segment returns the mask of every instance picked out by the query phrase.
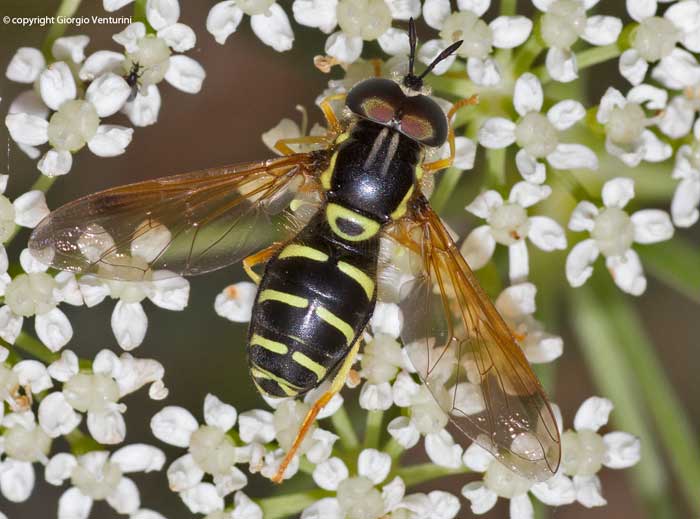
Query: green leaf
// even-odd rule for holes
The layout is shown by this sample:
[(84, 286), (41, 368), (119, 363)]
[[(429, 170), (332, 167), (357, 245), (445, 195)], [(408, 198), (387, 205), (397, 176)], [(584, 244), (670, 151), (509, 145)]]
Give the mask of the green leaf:
[(700, 302), (700, 250), (680, 237), (676, 237), (671, 240), (660, 245), (644, 247), (639, 250), (643, 263), (655, 277), (688, 297), (693, 301)]

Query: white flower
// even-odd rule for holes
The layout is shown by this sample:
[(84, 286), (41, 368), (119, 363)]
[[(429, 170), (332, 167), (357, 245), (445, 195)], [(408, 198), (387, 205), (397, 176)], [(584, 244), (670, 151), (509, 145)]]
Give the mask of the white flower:
[(683, 43), (691, 42), (691, 46), (697, 38), (693, 33), (693, 22), (688, 20), (681, 21), (687, 14), (684, 6), (674, 9), (668, 9), (663, 17), (656, 16), (657, 6), (657, 0), (627, 0), (626, 4), (628, 13), (640, 25), (635, 29), (631, 42), (631, 47), (621, 54), (619, 61), (619, 71), (632, 85), (637, 85), (643, 82), (650, 63), (655, 62), (669, 56), (674, 50), (677, 44), (683, 39)]
[(412, 519), (452, 519), (456, 517), (460, 510), (460, 503), (457, 497), (447, 492), (436, 490), (426, 494), (411, 494), (406, 496), (398, 508), (408, 510)]
[[(124, 281), (110, 280), (108, 270), (103, 278), (91, 274), (82, 276), (79, 281), (80, 290), (87, 306), (92, 307), (100, 303), (108, 296), (118, 301), (112, 314), (111, 325), (118, 343), (124, 350), (131, 350), (139, 346), (144, 339), (148, 324), (148, 320), (141, 302), (147, 298), (157, 306), (166, 310), (181, 311), (186, 307), (189, 296), (189, 281), (166, 270), (157, 270), (148, 275), (144, 281)], [(170, 239), (170, 232), (161, 226), (148, 231), (131, 243), (131, 258), (126, 258), (137, 266), (142, 266), (157, 256), (165, 243)], [(114, 242), (109, 234), (102, 232), (90, 236), (99, 235), (101, 239), (84, 237), (81, 242), (81, 251), (90, 259), (95, 260), (114, 246)], [(116, 264), (121, 265), (125, 261), (123, 257)]]
[(606, 137), (606, 148), (609, 153), (617, 157), (630, 167), (636, 167), (641, 161), (656, 162), (662, 162), (671, 156), (673, 149), (669, 144), (661, 140), (647, 127), (655, 123), (655, 119), (647, 118), (644, 108), (661, 110), (666, 105), (667, 94), (664, 90), (648, 85), (638, 85), (630, 90), (625, 98), (620, 92), (612, 87), (608, 88), (601, 100), (596, 116), (599, 123), (605, 125)]
[(520, 119), (516, 122), (500, 117), (488, 118), (479, 129), (479, 143), (488, 148), (505, 148), (516, 142), (520, 149), (516, 155), (516, 167), (525, 180), (536, 183), (543, 183), (546, 177), (545, 165), (539, 160), (545, 158), (555, 169), (598, 169), (598, 161), (594, 152), (587, 147), (579, 144), (559, 142), (559, 133), (570, 128), (585, 116), (585, 109), (579, 102), (572, 100), (564, 100), (557, 103), (548, 110), (546, 116), (541, 113), (544, 97), (541, 83), (532, 73), (525, 73), (515, 83), (513, 102)]
[[(35, 316), (35, 330), (39, 339), (52, 351), (58, 351), (71, 340), (73, 332), (72, 327), (67, 317), (57, 306), (63, 302), (73, 305), (82, 305), (83, 301), (80, 295), (74, 275), (66, 272), (58, 273), (55, 278), (47, 273), (48, 266), (35, 260), (26, 248), (20, 255), (20, 262), (25, 273), (18, 275), (5, 286), (5, 305), (0, 307), (0, 337), (13, 344), (21, 330), (24, 318)], [(16, 203), (28, 195), (38, 194), (35, 201), (21, 200), (23, 206), (26, 201), (29, 208), (43, 205), (44, 195), (40, 192), (29, 192), (18, 199)], [(32, 224), (36, 225), (41, 218), (36, 218)]]
[(529, 239), (535, 246), (545, 251), (560, 250), (566, 248), (566, 237), (562, 228), (557, 222), (547, 216), (528, 216), (527, 208), (547, 198), (551, 192), (549, 186), (532, 184), (521, 180), (513, 186), (506, 202), (497, 191), (487, 191), (479, 195), (466, 209), (473, 214), (487, 221), (486, 225), (476, 227), (466, 238), (460, 249), (465, 258), (473, 269), (480, 269), (489, 261), (493, 254), (497, 243), (507, 246), (509, 251), (510, 278), (513, 283), (526, 279), (529, 271), (528, 251), (525, 240)]
[(140, 510), (140, 496), (137, 485), (125, 473), (160, 471), (165, 462), (165, 454), (157, 448), (143, 444), (135, 444), (121, 448), (110, 455), (107, 451), (95, 451), (76, 457), (71, 454), (61, 453), (54, 456), (46, 466), (46, 479), (49, 483), (59, 486), (69, 479), (73, 485), (60, 496), (58, 507), (58, 518), (88, 519), (94, 501), (105, 500), (119, 514), (131, 514)]
[(527, 358), (530, 363), (541, 363), (550, 362), (561, 356), (563, 352), (563, 342), (561, 337), (552, 335), (544, 331), (542, 324), (534, 318), (535, 309), (535, 297), (537, 289), (533, 283), (520, 283), (509, 287), (503, 290), (496, 300), (495, 305), (510, 327), (521, 346)]
[(218, 315), (234, 322), (249, 322), (251, 318), (252, 310), (257, 292), (257, 286), (249, 282), (240, 282), (235, 284), (230, 285), (217, 295), (214, 305), (215, 311)]
[(236, 31), (245, 13), (249, 15), (253, 31), (263, 43), (270, 46), (280, 53), (291, 49), (294, 39), (294, 35), (287, 14), (274, 0), (249, 0), (245, 1), (225, 0), (215, 4), (209, 12), (206, 23), (206, 27), (209, 33), (213, 35), (218, 43), (224, 44), (229, 35)]
[(588, 231), (591, 237), (580, 242), (571, 249), (566, 262), (566, 275), (570, 284), (575, 287), (583, 285), (593, 272), (592, 265), (601, 252), (606, 259), (606, 265), (618, 287), (622, 290), (633, 295), (640, 295), (646, 290), (646, 282), (639, 257), (632, 247), (633, 243), (651, 244), (670, 239), (674, 232), (670, 217), (666, 212), (656, 209), (643, 209), (629, 215), (623, 209), (634, 196), (634, 183), (632, 179), (618, 177), (606, 182), (602, 189), (603, 208), (598, 208), (589, 201), (581, 201), (572, 213), (568, 227), (573, 231)]
[[(232, 430), (238, 418), (238, 414), (235, 408), (222, 402), (216, 397), (210, 394), (205, 397), (204, 408), (205, 423), (200, 425), (192, 414), (182, 407), (168, 406), (156, 414), (151, 421), (151, 429), (154, 435), (163, 442), (179, 447), (188, 448), (188, 453), (175, 460), (168, 468), (167, 473), (171, 490), (178, 492), (183, 501), (193, 513), (211, 513), (218, 510), (223, 510), (223, 497), (245, 487), (248, 481), (246, 475), (234, 465), (238, 463), (259, 463), (264, 451), (261, 444), (253, 442), (246, 445), (238, 445), (228, 433)], [(211, 474), (214, 484), (204, 481), (205, 474)], [(243, 428), (243, 414), (240, 421)], [(266, 436), (267, 442), (272, 439)], [(251, 427), (249, 419), (247, 426)]]
[(405, 485), (399, 476), (379, 489), (375, 488), (388, 477), (391, 467), (391, 456), (374, 449), (364, 449), (358, 456), (356, 475), (351, 477), (350, 471), (344, 462), (338, 458), (331, 458), (316, 466), (312, 475), (315, 483), (324, 490), (335, 492), (335, 497), (327, 497), (306, 508), (301, 515), (301, 519), (344, 519), (352, 509), (352, 517), (375, 519), (389, 514), (399, 507), (405, 492)]
[[(671, 214), (674, 224), (678, 227), (688, 227), (697, 222), (700, 215), (698, 208), (700, 201), (700, 156), (698, 152), (697, 140), (694, 146), (684, 145), (679, 148), (676, 157), (675, 166), (673, 170), (673, 178), (680, 180), (676, 188), (671, 205)], [(695, 126), (700, 130), (700, 123)]]
[(458, 40), (464, 41), (454, 56), (445, 60), (435, 68), (434, 73), (440, 75), (448, 70), (458, 56), (467, 59), (467, 73), (473, 82), (481, 86), (494, 86), (500, 83), (502, 78), (501, 65), (491, 56), (493, 48), (504, 49), (514, 48), (524, 43), (532, 32), (533, 22), (524, 16), (499, 16), (488, 24), (480, 18), (489, 7), (491, 1), (466, 1), (458, 2), (459, 11), (450, 14), (449, 2), (429, 1), (424, 4), (423, 15), (430, 26), (440, 30), (440, 39), (427, 40), (418, 53), (418, 59), (427, 65), (441, 52), (451, 44)]
[(586, 17), (586, 10), (594, 6), (598, 1), (568, 0), (532, 0), (536, 7), (545, 13), (541, 19), (540, 31), (542, 38), (549, 49), (546, 58), (546, 66), (549, 74), (553, 79), (563, 82), (570, 82), (578, 77), (578, 69), (576, 57), (571, 48), (580, 38), (593, 45), (608, 45), (616, 42), (622, 29), (622, 21), (618, 18), (611, 16), (595, 15), (590, 17)]

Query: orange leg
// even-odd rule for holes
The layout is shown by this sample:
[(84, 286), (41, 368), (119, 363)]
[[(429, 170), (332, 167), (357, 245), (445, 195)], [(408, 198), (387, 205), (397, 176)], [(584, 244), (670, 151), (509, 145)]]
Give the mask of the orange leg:
[(455, 140), (454, 129), (452, 125), (452, 118), (458, 110), (465, 106), (470, 106), (478, 103), (478, 96), (476, 95), (471, 96), (471, 97), (459, 100), (451, 108), (447, 115), (448, 125), (448, 141), (450, 150), (450, 154), (448, 158), (442, 159), (429, 163), (423, 165), (423, 170), (428, 172), (441, 170), (451, 166), (454, 160), (455, 154)]
[(353, 365), (360, 345), (360, 340), (358, 339), (353, 346), (334, 378), (329, 390), (322, 395), (314, 404), (305, 417), (291, 448), (286, 454), (276, 474), (271, 478), (274, 483), (281, 483), (284, 477), (284, 474), (290, 462), (291, 462), (320, 411), (324, 408), (333, 397), (337, 393), (342, 389)]
[(340, 100), (344, 100), (347, 94), (344, 93), (343, 93), (329, 95), (320, 102), (320, 107), (326, 119), (329, 131), (334, 134), (338, 134), (342, 131), (342, 127), (332, 108), (331, 103), (333, 101)]
[(266, 262), (273, 256), (274, 256), (282, 245), (281, 243), (275, 242), (266, 248), (245, 258), (242, 262), (242, 266), (247, 274), (255, 284), (259, 284), (261, 276), (254, 271), (253, 267)]

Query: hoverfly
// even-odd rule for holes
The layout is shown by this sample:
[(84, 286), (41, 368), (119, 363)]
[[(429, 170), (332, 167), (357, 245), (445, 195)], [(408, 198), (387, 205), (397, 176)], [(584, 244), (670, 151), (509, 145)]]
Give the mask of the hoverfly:
[[(260, 393), (277, 397), (298, 397), (331, 379), (330, 389), (313, 405), (274, 480), (278, 482), (320, 409), (342, 388), (359, 351), (362, 334), (375, 308), (381, 237), (391, 239), (414, 259), (413, 277), (400, 291), (405, 323), (401, 338), (421, 379), (457, 430), (490, 451), (501, 463), (528, 479), (545, 480), (557, 470), (560, 460), (560, 440), (556, 422), (543, 390), (513, 335), (477, 281), (442, 222), (423, 193), (424, 181), (437, 171), (449, 166), (454, 155), (454, 133), (449, 121), (456, 110), (470, 101), (457, 102), (447, 115), (423, 89), (423, 77), (462, 43), (457, 42), (438, 55), (421, 76), (414, 73), (416, 34), (413, 19), (409, 25), (410, 53), (408, 74), (399, 82), (376, 77), (360, 82), (346, 94), (344, 116), (339, 119), (330, 107), (335, 95), (319, 104), (330, 126), (325, 137), (305, 137), (280, 141), (276, 147), (287, 155), (269, 160), (193, 172), (114, 188), (76, 200), (54, 211), (35, 229), (28, 244), (35, 257), (58, 269), (125, 281), (148, 279), (156, 269), (183, 275), (198, 275), (242, 261), (245, 269), (259, 286), (249, 327), (247, 349), (251, 376)], [(290, 203), (301, 195), (316, 208), (301, 230), (277, 242), (258, 225), (273, 215), (289, 214)], [(428, 163), (425, 153), (448, 141), (452, 157)], [(131, 258), (128, 251), (149, 242), (149, 260)], [(306, 153), (293, 153), (289, 144), (314, 143), (323, 147)], [(252, 268), (264, 264), (262, 277)]]

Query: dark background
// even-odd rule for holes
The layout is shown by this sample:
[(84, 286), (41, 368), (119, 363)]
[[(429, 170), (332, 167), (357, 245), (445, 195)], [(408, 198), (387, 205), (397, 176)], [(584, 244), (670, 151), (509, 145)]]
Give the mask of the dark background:
[[(108, 159), (96, 157), (85, 148), (75, 156), (72, 172), (58, 180), (47, 196), (51, 209), (78, 196), (115, 185), (198, 169), (270, 156), (259, 135), (286, 117), (298, 120), (297, 103), (310, 108), (311, 122), (323, 120), (312, 103), (329, 78), (315, 69), (310, 58), (322, 52), (324, 37), (319, 31), (294, 26), (296, 39), (292, 51), (281, 54), (259, 42), (250, 29), (248, 17), (222, 47), (205, 30), (206, 15), (214, 2), (182, 2), (182, 20), (198, 33), (197, 47), (187, 54), (200, 62), (208, 73), (202, 91), (196, 95), (184, 94), (164, 82), (159, 85), (163, 101), (158, 123), (150, 127), (135, 129), (134, 138), (124, 155)], [(145, 390), (126, 398), (127, 443), (144, 442), (163, 447), (171, 461), (184, 451), (165, 447), (150, 434), (149, 418), (165, 405), (181, 405), (191, 410), (201, 421), (203, 398), (209, 391), (242, 410), (265, 406), (248, 379), (245, 357), (245, 326), (228, 322), (213, 312), (214, 297), (224, 286), (245, 278), (239, 266), (191, 280), (190, 302), (185, 312), (166, 312), (145, 301), (149, 324), (146, 340), (134, 353), (138, 357), (155, 358), (164, 364), (170, 395), (165, 402), (148, 401)], [(693, 379), (700, 364), (698, 306), (650, 277), (650, 287), (637, 304), (663, 363), (697, 431), (700, 426), (700, 397)], [(560, 404), (568, 426), (582, 400), (596, 393), (568, 329), (550, 330), (564, 335), (565, 355), (556, 363), (557, 379), (554, 400)], [(561, 519), (646, 516), (623, 471), (604, 469), (600, 473), (608, 507), (588, 510), (577, 504), (550, 511), (551, 516)], [(94, 309), (61, 307), (68, 313), (75, 332), (69, 347), (87, 359), (104, 347), (119, 351), (108, 322), (115, 302), (107, 300)], [(4, 115), (12, 99), (27, 87), (5, 79), (4, 70), (18, 46), (40, 47), (47, 29), (1, 25), (0, 29), (1, 111)], [(136, 476), (144, 507), (157, 510), (170, 519), (192, 516), (176, 495), (168, 490), (164, 472)], [(7, 143), (7, 152), (0, 153), (0, 171), (11, 174), (8, 194), (12, 198), (25, 191), (37, 177), (36, 161), (30, 160), (11, 142), (4, 124), (0, 126), (0, 143)], [(43, 473), (37, 469), (37, 484), (29, 501), (16, 506), (0, 498), (0, 509), (12, 519), (55, 517), (58, 498), (63, 490), (43, 483)], [(66, 34), (87, 34), (92, 38), (86, 54), (102, 49), (122, 50), (110, 37), (122, 27), (89, 25), (69, 28)], [(53, 15), (59, 1), (0, 1), (0, 15), (21, 16)], [(463, 207), (475, 194), (473, 181), (463, 180), (445, 214), (465, 236)], [(604, 87), (618, 77), (614, 64), (596, 69), (606, 81), (595, 81), (587, 98), (598, 100)], [(456, 477), (428, 484), (418, 490), (446, 489), (457, 495), (468, 478)], [(253, 498), (272, 494), (276, 489), (255, 475), (245, 490)], [(99, 2), (84, 2), (77, 15), (106, 15)], [(91, 517), (108, 519), (117, 516), (105, 503), (96, 504)], [(508, 517), (507, 502), (502, 500), (486, 518)], [(542, 292), (537, 298), (555, 298), (545, 303), (556, 307), (561, 294)], [(115, 116), (108, 121), (131, 126), (124, 116)], [(458, 517), (472, 516), (465, 500)], [(677, 492), (680, 517), (689, 517)], [(131, 15), (130, 5), (114, 15)], [(622, 1), (616, 8), (606, 3), (606, 10), (624, 9)], [(483, 166), (480, 149), (475, 173)], [(26, 230), (14, 243), (26, 243)], [(290, 16), (290, 2), (281, 2)]]

